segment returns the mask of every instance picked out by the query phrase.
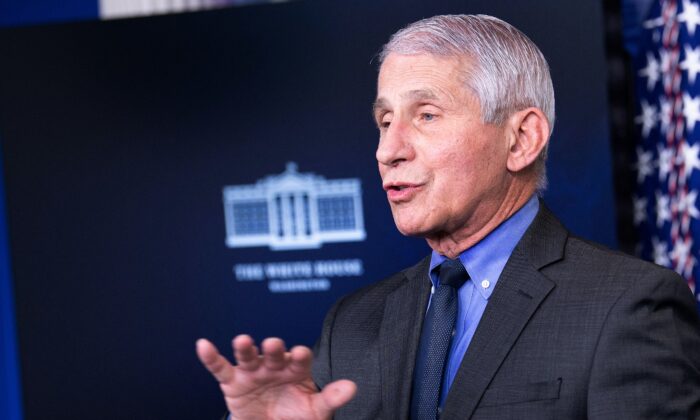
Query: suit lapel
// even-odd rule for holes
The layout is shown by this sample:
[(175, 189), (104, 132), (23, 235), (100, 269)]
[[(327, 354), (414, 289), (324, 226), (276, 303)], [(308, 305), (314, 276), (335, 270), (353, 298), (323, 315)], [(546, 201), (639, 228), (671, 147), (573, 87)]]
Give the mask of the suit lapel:
[(540, 202), (540, 211), (530, 227), (513, 252), (501, 275), (459, 369), (446, 400), (442, 419), (465, 419), (471, 416), (484, 392), (525, 326), (544, 299), (554, 287), (554, 283), (539, 272), (541, 268), (562, 258), (567, 232)]
[(428, 277), (429, 257), (405, 272), (406, 280), (387, 296), (384, 314), (380, 328), (380, 358), (382, 403), (384, 413), (390, 413), (392, 418), (404, 419), (408, 417), (414, 363), (426, 306), (430, 291), (430, 282)]

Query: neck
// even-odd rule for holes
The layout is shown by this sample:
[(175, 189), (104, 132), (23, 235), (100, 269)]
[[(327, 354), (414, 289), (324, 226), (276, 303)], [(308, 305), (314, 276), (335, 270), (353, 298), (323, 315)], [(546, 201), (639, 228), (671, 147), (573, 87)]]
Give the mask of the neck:
[[(458, 257), (461, 253), (475, 245), (526, 204), (535, 191), (535, 186), (528, 186), (525, 188), (511, 188), (501, 201), (496, 203), (481, 210), (481, 213), (486, 213), (486, 215), (473, 215), (476, 216), (469, 219), (473, 222), (458, 231), (447, 234), (438, 234), (426, 238), (427, 243), (432, 249), (440, 254), (452, 259)], [(477, 223), (473, 220), (484, 220), (484, 222)]]

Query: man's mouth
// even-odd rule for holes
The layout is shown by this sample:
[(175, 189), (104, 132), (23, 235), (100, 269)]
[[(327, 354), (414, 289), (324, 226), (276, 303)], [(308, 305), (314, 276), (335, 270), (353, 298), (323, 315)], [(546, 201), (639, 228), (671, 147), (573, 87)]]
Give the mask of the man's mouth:
[(418, 192), (422, 185), (422, 184), (409, 183), (395, 182), (384, 184), (383, 188), (387, 192), (387, 196), (390, 202), (400, 202), (407, 201), (414, 197)]
[(385, 191), (394, 190), (403, 190), (409, 188), (414, 188), (419, 186), (420, 184), (415, 183), (401, 182), (386, 182), (388, 183), (384, 183), (383, 188)]

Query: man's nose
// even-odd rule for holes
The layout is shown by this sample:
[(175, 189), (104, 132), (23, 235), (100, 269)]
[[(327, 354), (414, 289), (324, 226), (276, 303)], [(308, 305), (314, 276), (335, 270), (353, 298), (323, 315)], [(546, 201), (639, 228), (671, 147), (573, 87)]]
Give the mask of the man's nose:
[(411, 143), (411, 131), (408, 125), (395, 118), (380, 136), (380, 139), (376, 153), (376, 158), (380, 165), (391, 166), (395, 166), (404, 161), (412, 159), (413, 149)]

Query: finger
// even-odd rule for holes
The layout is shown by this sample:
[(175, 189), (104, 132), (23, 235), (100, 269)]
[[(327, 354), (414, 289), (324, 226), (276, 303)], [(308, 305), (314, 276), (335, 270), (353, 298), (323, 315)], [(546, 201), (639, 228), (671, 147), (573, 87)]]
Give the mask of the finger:
[(196, 343), (196, 351), (200, 360), (210, 373), (216, 378), (219, 383), (227, 383), (233, 380), (235, 368), (221, 355), (212, 343), (205, 339), (199, 339)]
[(355, 383), (349, 380), (339, 380), (326, 385), (320, 393), (320, 398), (316, 400), (318, 412), (324, 416), (331, 415), (336, 410), (349, 402), (356, 395), (357, 387)]
[(313, 356), (312, 352), (308, 347), (302, 346), (296, 346), (290, 350), (290, 362), (289, 367), (291, 371), (297, 374), (306, 374), (310, 371), (312, 363)]
[(240, 335), (235, 337), (233, 341), (234, 356), (238, 367), (244, 370), (252, 371), (258, 369), (260, 363), (258, 350), (254, 343), (253, 339), (247, 335)]
[(278, 338), (268, 338), (263, 341), (261, 345), (263, 352), (263, 363), (265, 367), (271, 370), (281, 370), (287, 365), (289, 357), (286, 353), (286, 349), (284, 341)]

